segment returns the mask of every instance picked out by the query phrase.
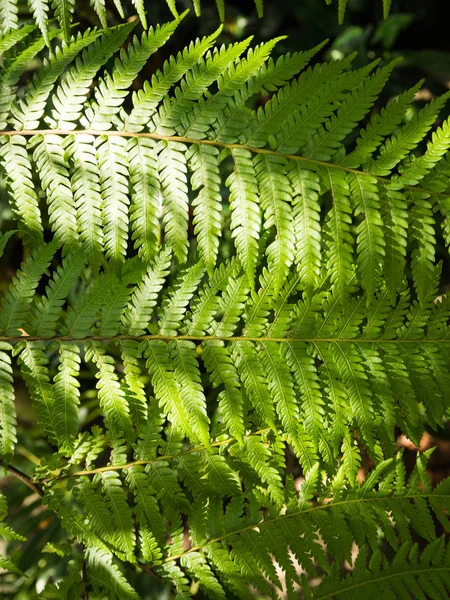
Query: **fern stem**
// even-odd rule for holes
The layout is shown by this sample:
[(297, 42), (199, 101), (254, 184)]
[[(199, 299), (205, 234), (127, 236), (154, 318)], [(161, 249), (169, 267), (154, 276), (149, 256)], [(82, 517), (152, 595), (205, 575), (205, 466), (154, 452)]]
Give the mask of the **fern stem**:
[(247, 531), (258, 529), (263, 526), (275, 523), (283, 519), (311, 513), (329, 508), (333, 508), (341, 505), (346, 506), (353, 504), (365, 502), (387, 501), (391, 498), (407, 500), (419, 497), (424, 499), (432, 496), (435, 497), (450, 498), (450, 494), (437, 494), (432, 492), (427, 494), (408, 494), (401, 496), (397, 495), (393, 496), (369, 497), (330, 502), (287, 513), (281, 514), (275, 517), (231, 531), (210, 540), (203, 545), (193, 546), (183, 553), (167, 557), (163, 562), (169, 562), (177, 560), (193, 552), (197, 552), (215, 543)]
[[(180, 457), (198, 452), (202, 452), (208, 449), (204, 446), (197, 446), (173, 455), (165, 455), (149, 460), (139, 460), (120, 465), (112, 465), (89, 470), (79, 471), (56, 477), (43, 480), (46, 484), (57, 480), (61, 480), (83, 476), (89, 476), (110, 471), (114, 471), (128, 469), (135, 466), (153, 464), (162, 461), (175, 460)], [(209, 447), (219, 447), (237, 440), (231, 437), (217, 442), (211, 443)], [(265, 428), (244, 436), (245, 439), (265, 434), (269, 432), (271, 428)]]
[[(180, 136), (174, 136), (145, 132), (111, 131), (107, 131), (92, 129), (77, 129), (73, 130), (57, 129), (39, 129), (31, 130), (22, 130), (0, 131), (0, 136), (20, 136), (31, 137), (37, 135), (59, 135), (64, 136), (77, 135), (105, 136), (131, 138), (146, 138), (184, 143), (212, 146), (232, 150), (245, 150), (254, 154), (281, 156), (289, 160), (300, 161), (315, 165), (339, 170), (357, 175), (367, 175), (367, 172), (347, 167), (340, 164), (336, 164), (307, 157), (284, 153), (278, 151), (265, 148), (260, 148), (243, 144), (221, 142), (216, 140), (198, 139)], [(435, 196), (449, 197), (449, 194), (427, 190), (416, 186), (405, 185), (403, 189), (412, 189), (422, 191), (426, 193), (431, 193)], [(390, 182), (389, 178), (371, 175), (373, 178), (381, 182)]]
[(42, 337), (36, 336), (24, 336), (16, 337), (0, 336), (0, 340), (8, 343), (29, 342), (62, 342), (83, 343), (91, 341), (96, 341), (108, 343), (118, 341), (141, 341), (146, 340), (179, 341), (185, 340), (197, 342), (210, 341), (249, 342), (304, 343), (355, 343), (384, 345), (385, 344), (414, 344), (431, 343), (438, 344), (450, 342), (450, 338), (437, 339), (402, 339), (392, 340), (357, 338), (303, 338), (281, 337), (259, 337), (237, 336), (223, 336), (209, 335), (201, 336), (148, 334), (150, 335), (132, 336), (128, 335), (75, 337), (67, 336)]

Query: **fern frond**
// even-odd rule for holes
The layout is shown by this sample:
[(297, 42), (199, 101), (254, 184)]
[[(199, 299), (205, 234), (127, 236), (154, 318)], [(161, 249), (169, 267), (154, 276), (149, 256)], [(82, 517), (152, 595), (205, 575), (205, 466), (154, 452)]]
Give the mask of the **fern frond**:
[(48, 47), (50, 43), (48, 32), (48, 21), (49, 5), (48, 0), (30, 0), (30, 6), (34, 19), (40, 30)]
[(164, 65), (162, 71), (158, 71), (153, 77), (151, 82), (146, 82), (141, 90), (133, 96), (133, 108), (130, 114), (125, 120), (124, 125), (127, 130), (134, 131), (140, 131), (150, 122), (156, 110), (159, 103), (164, 97), (173, 85), (178, 81), (191, 69), (195, 66), (198, 61), (212, 45), (219, 32), (218, 30), (216, 33), (192, 43), (175, 57), (171, 57)]
[(342, 140), (353, 130), (356, 125), (368, 112), (386, 83), (388, 78), (396, 63), (392, 63), (380, 69), (364, 81), (355, 91), (351, 92), (338, 110), (318, 132), (314, 134), (306, 147), (307, 156), (326, 161), (330, 160), (336, 152), (339, 147)]
[(85, 552), (87, 567), (87, 577), (93, 588), (94, 593), (98, 593), (102, 595), (106, 592), (109, 595), (113, 594), (121, 600), (138, 600), (139, 596), (124, 577), (118, 568), (113, 562), (113, 556), (104, 551), (98, 549), (90, 548)]
[(307, 102), (310, 93), (321, 86), (325, 82), (335, 79), (354, 59), (354, 54), (345, 59), (310, 68), (295, 80), (289, 81), (267, 102), (263, 109), (259, 109), (250, 129), (246, 135), (246, 141), (250, 146), (260, 147), (266, 144), (269, 135), (275, 135), (281, 128), (284, 120), (297, 111), (300, 106)]
[(389, 175), (394, 167), (410, 152), (415, 149), (434, 123), (439, 112), (445, 104), (449, 96), (449, 92), (430, 102), (413, 117), (407, 124), (403, 126), (397, 135), (392, 137), (386, 141), (381, 148), (378, 157), (368, 162), (368, 170), (375, 175), (382, 176)]
[(293, 193), (293, 225), (295, 237), (295, 262), (298, 268), (301, 283), (308, 290), (312, 289), (319, 283), (321, 263), (321, 243), (320, 206), (318, 200), (318, 194), (320, 190), (320, 181), (318, 175), (307, 168), (303, 168), (298, 161), (289, 161), (287, 170)]
[(16, 432), (16, 426), (17, 422), (15, 404), (15, 397), (13, 384), (12, 369), (10, 356), (6, 351), (11, 351), (11, 346), (1, 341), (0, 346), (0, 456), (3, 464), (7, 467), (14, 454), (15, 445), (17, 441)]
[(359, 598), (361, 593), (368, 594), (374, 593), (384, 598), (402, 595), (406, 591), (415, 598), (434, 597), (443, 599), (448, 592), (449, 553), (441, 537), (419, 555), (418, 547), (406, 543), (400, 547), (395, 557), (391, 562), (379, 551), (375, 552), (368, 561), (367, 553), (363, 553), (356, 562), (352, 574), (341, 578), (335, 571), (331, 577), (325, 579), (321, 590), (310, 595), (309, 598), (338, 598), (344, 595), (351, 600)]
[(332, 206), (324, 226), (327, 272), (332, 283), (336, 284), (343, 302), (347, 290), (347, 286), (352, 275), (353, 253), (353, 239), (351, 233), (351, 207), (349, 195), (350, 191), (344, 174), (327, 168), (326, 175), (326, 185), (330, 188)]
[[(233, 64), (247, 47), (252, 39), (248, 39), (228, 47), (223, 46), (220, 50), (208, 51), (205, 58), (200, 59), (198, 50), (194, 53), (194, 47), (178, 66), (178, 72), (185, 66), (187, 71), (181, 83), (175, 90), (173, 98), (165, 97), (164, 102), (159, 111), (159, 115), (153, 119), (159, 133), (174, 134), (178, 131), (182, 135), (184, 131), (178, 124), (183, 122), (184, 116), (194, 108), (197, 100), (203, 96), (209, 86), (219, 78), (226, 70), (228, 66)], [(218, 33), (209, 36), (208, 40), (213, 40)]]
[(428, 194), (419, 191), (411, 190), (409, 198), (411, 203), (410, 210), (410, 232), (411, 238), (416, 246), (412, 253), (412, 259), (411, 264), (414, 283), (420, 303), (423, 304), (428, 295), (434, 281), (435, 275), (435, 253), (434, 249), (435, 245), (434, 222), (431, 205), (428, 199)]
[[(198, 440), (200, 435), (204, 440), (205, 426), (207, 421), (202, 399), (200, 397), (200, 406), (198, 406), (199, 400), (198, 377), (195, 372), (195, 363), (191, 362), (189, 366), (183, 362), (189, 357), (178, 354), (178, 373), (173, 371), (168, 346), (164, 342), (157, 340), (152, 340), (143, 343), (143, 354), (146, 359), (146, 365), (150, 375), (155, 396), (160, 403), (161, 409), (169, 414), (175, 427), (192, 440)], [(184, 400), (182, 392), (181, 382), (190, 386), (189, 401)], [(186, 349), (190, 349), (189, 344)]]
[[(257, 48), (248, 50), (247, 57), (235, 65), (231, 64), (227, 70), (219, 77), (218, 84), (219, 89), (214, 95), (208, 95), (202, 102), (201, 99), (186, 116), (183, 122), (185, 136), (191, 136), (197, 139), (202, 139), (206, 137), (229, 143), (236, 141), (236, 132), (233, 126), (231, 134), (223, 128), (229, 124), (229, 116), (226, 109), (233, 101), (233, 97), (239, 94), (241, 87), (253, 76), (257, 73), (269, 57), (272, 49), (279, 40), (275, 39), (259, 46)], [(214, 129), (210, 131), (212, 125)]]
[[(5, 129), (7, 126), (7, 119), (15, 98), (15, 94), (17, 89), (17, 85), (21, 75), (29, 63), (36, 54), (43, 49), (45, 42), (43, 38), (39, 38), (35, 41), (27, 45), (21, 52), (17, 54), (11, 62), (5, 66), (0, 76), (0, 129)], [(27, 25), (16, 32), (27, 31)]]
[(191, 185), (194, 190), (200, 189), (197, 196), (192, 203), (194, 210), (194, 232), (198, 237), (199, 253), (209, 272), (211, 274), (217, 258), (222, 222), (222, 197), (220, 191), (220, 177), (218, 161), (218, 149), (210, 146), (192, 144), (188, 151), (187, 156), (188, 165), (192, 172)]
[(127, 502), (127, 492), (123, 489), (121, 479), (116, 471), (111, 470), (102, 474), (101, 478), (102, 488), (106, 501), (106, 505), (109, 509), (112, 516), (114, 527), (114, 544), (125, 556), (127, 560), (134, 562), (134, 553), (135, 539), (134, 524), (130, 508)]
[(7, 293), (3, 296), (0, 308), (0, 331), (5, 334), (10, 335), (21, 335), (20, 329), (24, 326), (29, 308), (33, 300), (35, 291), (45, 270), (49, 265), (55, 252), (57, 246), (55, 241), (47, 245), (43, 245), (39, 247), (31, 254), (26, 263), (22, 263), (21, 267)]
[(6, 33), (1, 35), (0, 42), (0, 55), (6, 52), (20, 42), (32, 32), (37, 28), (32, 24), (26, 24), (17, 29), (11, 29)]
[(54, 408), (55, 404), (54, 392), (53, 387), (50, 382), (50, 377), (48, 365), (49, 361), (45, 351), (45, 347), (43, 343), (29, 342), (22, 342), (14, 347), (14, 354), (18, 356), (18, 362), (25, 382), (28, 388), (29, 392), (38, 421), (45, 433), (47, 433), (52, 442), (55, 438)]
[(166, 250), (160, 253), (153, 265), (149, 267), (145, 275), (133, 291), (128, 304), (123, 314), (122, 321), (124, 327), (127, 332), (134, 335), (141, 335), (145, 333), (148, 328), (152, 318), (154, 308), (157, 302), (157, 297), (163, 286), (165, 278), (169, 272), (170, 262), (170, 252)]
[(282, 285), (294, 260), (294, 250), (295, 238), (292, 231), (293, 217), (290, 208), (291, 187), (285, 178), (286, 161), (281, 158), (264, 155), (258, 155), (255, 161), (255, 168), (261, 199), (261, 207), (264, 212), (264, 228), (269, 230), (275, 225), (275, 239), (268, 247), (266, 251), (268, 259), (268, 268), (276, 273), (276, 278), (274, 284), (274, 291), (276, 296)]
[(306, 145), (312, 135), (327, 121), (328, 117), (332, 116), (336, 107), (336, 103), (347, 98), (345, 91), (357, 87), (370, 73), (376, 63), (372, 63), (358, 70), (344, 73), (333, 79), (326, 85), (320, 86), (317, 93), (313, 92), (306, 102), (301, 104), (298, 108), (280, 127), (276, 135), (276, 140), (272, 141), (272, 146), (284, 152), (295, 153)]
[(128, 89), (133, 81), (148, 59), (172, 34), (179, 22), (173, 21), (155, 29), (151, 28), (145, 33), (140, 40), (135, 36), (133, 40), (129, 45), (126, 50), (122, 49), (120, 53), (120, 57), (116, 59), (114, 68), (111, 74), (101, 81), (94, 99), (90, 104), (82, 120), (83, 125), (93, 129), (108, 130), (112, 125), (111, 120), (119, 111), (124, 99), (128, 94)]
[(355, 216), (361, 219), (357, 229), (357, 250), (361, 284), (367, 296), (367, 300), (370, 304), (374, 291), (380, 287), (385, 252), (384, 248), (385, 244), (381, 215), (381, 207), (377, 189), (376, 180), (357, 175), (350, 175), (350, 185), (352, 200), (355, 205)]
[(130, 218), (135, 249), (137, 249), (144, 263), (148, 263), (156, 254), (159, 248), (160, 240), (159, 206), (161, 201), (161, 195), (160, 182), (158, 176), (158, 164), (156, 148), (156, 144), (152, 139), (138, 138), (131, 138), (126, 149), (128, 157), (128, 168), (131, 186), (130, 203)]
[(358, 168), (362, 164), (368, 161), (376, 150), (382, 144), (383, 138), (390, 134), (402, 120), (408, 108), (414, 100), (415, 95), (423, 83), (421, 80), (419, 83), (393, 100), (377, 114), (372, 117), (366, 128), (361, 131), (360, 135), (356, 141), (356, 148), (349, 154), (344, 159), (341, 164), (351, 168)]
[(58, 20), (64, 34), (65, 40), (69, 39), (70, 35), (71, 20), (75, 7), (75, 0), (52, 0), (52, 6), (55, 11), (55, 14)]
[(2, 141), (0, 148), (0, 156), (10, 191), (9, 197), (12, 209), (19, 219), (19, 227), (23, 231), (26, 242), (33, 248), (43, 243), (43, 229), (40, 211), (38, 205), (38, 198), (32, 180), (32, 169), (26, 146), (26, 139), (20, 136), (16, 136)]
[(38, 128), (45, 109), (47, 100), (51, 93), (54, 85), (57, 79), (80, 52), (84, 48), (95, 41), (99, 34), (97, 30), (87, 31), (84, 35), (80, 34), (61, 46), (56, 47), (55, 52), (51, 57), (37, 73), (27, 87), (23, 100), (19, 100), (12, 108), (13, 117), (12, 122), (13, 126), (19, 129), (33, 129)]
[(128, 23), (105, 31), (90, 45), (77, 57), (75, 65), (70, 69), (63, 80), (53, 94), (52, 101), (54, 108), (52, 112), (52, 118), (57, 129), (75, 129), (75, 123), (81, 115), (83, 106), (95, 76), (100, 67), (120, 48), (133, 28), (135, 23)]
[(72, 452), (74, 448), (74, 441), (76, 437), (78, 428), (78, 406), (80, 402), (80, 394), (79, 390), (80, 384), (77, 378), (79, 376), (81, 361), (79, 349), (71, 344), (67, 343), (61, 343), (59, 349), (59, 361), (58, 373), (55, 377), (53, 386), (54, 400), (53, 415), (55, 431), (55, 436), (59, 446), (64, 451), (68, 453)]
[(18, 8), (16, 0), (3, 0), (0, 4), (0, 34), (5, 37), (9, 32), (14, 31), (18, 29)]
[(205, 272), (205, 269), (201, 262), (193, 265), (175, 282), (173, 290), (170, 290), (169, 294), (163, 299), (160, 311), (159, 325), (159, 333), (162, 335), (176, 336), (185, 314), (188, 305), (199, 284), (202, 279)]
[(69, 176), (69, 165), (64, 156), (63, 139), (58, 136), (37, 136), (31, 140), (31, 145), (34, 149), (33, 157), (40, 175), (42, 189), (46, 191), (48, 201), (49, 219), (55, 234), (55, 238), (63, 245), (69, 249), (74, 246), (77, 238), (77, 216)]
[(128, 188), (128, 163), (126, 151), (126, 142), (125, 138), (105, 136), (97, 138), (96, 149), (96, 156), (98, 163), (98, 170), (100, 177), (100, 194), (102, 201), (102, 212), (104, 237), (103, 241), (106, 255), (114, 265), (123, 260), (127, 250), (128, 232), (128, 209), (129, 205)]
[(246, 272), (248, 282), (253, 286), (255, 268), (258, 258), (258, 240), (261, 226), (260, 209), (257, 201), (258, 195), (258, 189), (255, 170), (251, 160), (251, 154), (245, 150), (234, 150), (232, 154), (234, 162), (234, 171), (229, 177), (227, 183), (230, 189), (230, 207), (232, 214), (230, 227), (236, 244), (237, 255)]
[[(431, 103), (401, 126), (417, 88), (412, 88), (372, 118), (358, 138), (359, 123), (367, 117), (393, 65), (372, 73), (375, 63), (352, 72), (351, 57), (299, 72), (321, 47), (275, 60), (269, 58), (278, 39), (249, 50), (250, 39), (213, 50), (220, 29), (168, 59), (140, 90), (138, 75), (175, 29), (178, 19), (124, 43), (132, 24), (57, 41), (57, 29), (48, 29), (49, 58), (16, 96), (16, 87), (28, 62), (45, 44), (18, 30), (1, 39), (7, 52), (1, 77), (1, 168), (24, 245), (24, 263), (13, 276), (14, 261), (7, 265), (0, 304), (0, 451), (2, 463), (47, 505), (54, 523), (61, 522), (71, 544), (48, 543), (59, 579), (42, 585), (43, 599), (85, 592), (94, 598), (138, 598), (126, 578), (142, 593), (140, 571), (153, 571), (176, 590), (180, 598), (203, 595), (215, 598), (264, 596), (295, 598), (299, 584), (305, 597), (343, 595), (381, 589), (386, 596), (446, 597), (444, 580), (418, 575), (422, 564), (443, 560), (446, 550), (436, 538), (449, 524), (449, 481), (433, 487), (427, 477), (429, 452), (420, 453), (412, 473), (395, 446), (399, 430), (418, 446), (425, 431), (440, 430), (449, 414), (447, 397), (450, 380), (450, 295), (443, 292), (439, 223), (448, 242), (450, 174), (448, 122), (430, 133), (446, 96)], [(24, 380), (46, 445), (29, 438), (21, 462), (32, 452), (39, 457), (33, 473), (11, 467), (17, 437), (14, 386)], [(403, 553), (417, 538), (425, 549), (423, 561)], [(60, 18), (69, 28), (73, 4), (58, 3)], [(0, 531), (5, 538), (22, 539), (3, 522)], [(0, 234), (0, 256), (15, 230)], [(92, 7), (106, 21), (106, 4), (95, 0)], [(32, 2), (38, 14), (51, 14), (46, 2)], [(3, 260), (14, 259), (12, 241)], [(429, 143), (422, 155), (419, 145), (428, 134)], [(0, 495), (0, 521), (7, 517)], [(346, 560), (353, 570), (341, 577)], [(387, 556), (403, 556), (394, 566)], [(31, 571), (42, 577), (39, 564)]]
[(188, 247), (187, 231), (188, 217), (188, 189), (187, 182), (186, 147), (183, 143), (167, 141), (161, 143), (162, 147), (158, 155), (159, 168), (160, 172), (162, 204), (165, 209), (163, 219), (167, 241), (167, 245), (173, 249), (174, 254), (180, 263), (184, 263), (187, 259)]
[(114, 369), (114, 359), (105, 353), (104, 349), (99, 343), (91, 342), (86, 351), (86, 360), (92, 360), (97, 367), (98, 372), (96, 373), (100, 407), (104, 414), (106, 423), (113, 437), (118, 440), (124, 438), (130, 442), (134, 439), (133, 425), (131, 420), (127, 398), (124, 390), (120, 383), (117, 375)]
[(162, 552), (161, 548), (164, 543), (164, 530), (162, 526), (160, 513), (154, 492), (148, 481), (143, 467), (136, 466), (127, 470), (127, 483), (135, 497), (135, 512), (137, 520), (139, 524), (139, 535), (140, 549), (143, 559), (149, 563), (159, 561), (162, 556)]

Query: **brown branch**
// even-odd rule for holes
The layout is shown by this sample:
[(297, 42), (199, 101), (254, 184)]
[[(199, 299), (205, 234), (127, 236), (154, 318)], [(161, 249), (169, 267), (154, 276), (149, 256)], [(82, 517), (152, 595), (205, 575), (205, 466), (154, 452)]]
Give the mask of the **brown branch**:
[(1, 460), (0, 462), (0, 466), (4, 468), (10, 475), (20, 480), (41, 498), (43, 498), (44, 494), (43, 490), (38, 484), (34, 483), (32, 479), (24, 473), (18, 469), (10, 465), (6, 466), (4, 464)]
[[(74, 472), (63, 475), (45, 479), (42, 482), (47, 483), (53, 481), (85, 476), (89, 476), (110, 471), (125, 470), (133, 467), (134, 466), (142, 466), (155, 463), (162, 461), (175, 460), (183, 456), (198, 452), (202, 452), (208, 449), (204, 446), (194, 446), (188, 450), (172, 455), (165, 455), (159, 456), (153, 459), (133, 461), (122, 465), (110, 465), (93, 469)], [(220, 441), (214, 442), (209, 445), (212, 447), (219, 447), (235, 441), (237, 439), (232, 437)], [(246, 439), (256, 436), (262, 435), (269, 432), (271, 428), (266, 428), (251, 433), (243, 437)]]
[(347, 338), (332, 337), (326, 338), (319, 338), (267, 337), (227, 336), (205, 335), (206, 336), (149, 334), (139, 336), (127, 335), (105, 336), (89, 336), (83, 337), (61, 336), (46, 337), (32, 336), (0, 336), (0, 341), (12, 343), (27, 342), (62, 342), (85, 343), (90, 341), (109, 342), (154, 340), (171, 341), (186, 341), (203, 342), (213, 341), (236, 342), (248, 342), (303, 343), (353, 343), (388, 344), (450, 343), (450, 338), (432, 339), (399, 339), (393, 340), (389, 339)]
[[(370, 176), (380, 182), (391, 183), (389, 178), (374, 175), (370, 173), (356, 169), (349, 168), (339, 164), (329, 163), (307, 157), (285, 153), (265, 148), (254, 147), (249, 145), (221, 142), (216, 140), (198, 139), (181, 136), (171, 136), (148, 132), (108, 131), (89, 129), (84, 130), (78, 129), (71, 130), (59, 129), (38, 129), (34, 130), (22, 130), (0, 131), (0, 136), (24, 136), (28, 137), (38, 135), (59, 135), (63, 136), (76, 135), (106, 136), (132, 138), (147, 138), (158, 140), (172, 141), (181, 143), (207, 145), (231, 150), (236, 149), (241, 149), (246, 150), (254, 154), (260, 154), (281, 156), (289, 160), (305, 162), (319, 166), (335, 169), (358, 175)], [(424, 192), (436, 196), (449, 197), (450, 193), (436, 192), (414, 186), (406, 185), (403, 189), (410, 189)]]

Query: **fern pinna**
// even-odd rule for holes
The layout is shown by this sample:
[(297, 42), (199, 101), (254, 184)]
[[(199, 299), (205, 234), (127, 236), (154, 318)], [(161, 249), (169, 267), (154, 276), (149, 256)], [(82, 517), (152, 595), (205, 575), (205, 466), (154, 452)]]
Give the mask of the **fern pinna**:
[[(417, 86), (369, 116), (395, 64), (349, 69), (353, 58), (307, 67), (320, 48), (271, 59), (277, 40), (253, 47), (248, 39), (228, 46), (213, 46), (220, 31), (193, 43), (165, 62), (138, 90), (129, 91), (150, 56), (169, 40), (180, 20), (131, 36), (136, 22), (105, 30), (90, 30), (61, 42), (56, 34), (42, 66), (17, 96), (18, 80), (32, 58), (45, 51), (44, 41), (30, 25), (4, 34), (2, 47), (0, 158), (14, 224), (0, 239), (1, 253), (23, 240), (24, 262), (3, 294), (0, 306), (0, 452), (4, 469), (27, 484), (52, 523), (56, 539), (43, 540), (45, 553), (30, 576), (38, 579), (42, 563), (54, 565), (53, 577), (33, 589), (40, 598), (150, 598), (155, 576), (174, 587), (177, 598), (298, 598), (421, 598), (446, 599), (450, 592), (450, 548), (442, 534), (449, 531), (450, 480), (432, 488), (425, 472), (429, 453), (419, 455), (410, 474), (395, 446), (399, 429), (418, 445), (425, 428), (439, 430), (449, 415), (449, 297), (442, 293), (440, 266), (435, 257), (436, 239), (450, 240), (449, 121), (431, 131), (448, 95), (435, 99), (406, 121)], [(15, 384), (23, 379), (47, 445), (31, 476), (17, 470)], [(0, 565), (24, 582), (19, 555), (25, 538), (8, 524), (7, 496), (0, 495), (0, 533), (9, 543), (11, 558), (0, 555)], [(361, 483), (359, 471), (363, 456), (375, 465)], [(257, 109), (251, 101), (263, 95), (270, 98)]]

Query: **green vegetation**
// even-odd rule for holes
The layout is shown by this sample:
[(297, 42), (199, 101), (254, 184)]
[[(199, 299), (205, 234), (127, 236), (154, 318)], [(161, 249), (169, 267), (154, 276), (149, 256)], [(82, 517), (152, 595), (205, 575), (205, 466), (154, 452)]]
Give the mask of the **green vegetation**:
[[(395, 441), (400, 431), (418, 446), (424, 431), (441, 431), (450, 414), (450, 296), (444, 293), (439, 249), (450, 246), (450, 121), (436, 124), (450, 93), (437, 97), (415, 112), (412, 105), (420, 83), (389, 101), (382, 110), (373, 110), (397, 62), (351, 67), (356, 55), (320, 63), (322, 47), (270, 57), (282, 37), (257, 45), (249, 38), (219, 46), (220, 28), (170, 57), (142, 83), (140, 73), (174, 38), (185, 14), (157, 27), (145, 27), (143, 2), (134, 2), (141, 19), (104, 29), (71, 28), (72, 2), (52, 4), (62, 31), (50, 22), (47, 2), (30, 2), (37, 25), (15, 26), (15, 2), (1, 0), (0, 171), (11, 209), (0, 237), (3, 279), (0, 306), (0, 455), (5, 474), (19, 481), (0, 490), (1, 589), (7, 599), (147, 599), (172, 588), (175, 598), (377, 598), (447, 599), (450, 593), (449, 478), (432, 487), (426, 471), (431, 452), (420, 453), (409, 471)], [(15, 276), (7, 270), (15, 251), (24, 255)], [(92, 3), (104, 25), (103, 2)], [(32, 420), (29, 434), (20, 419)]]

